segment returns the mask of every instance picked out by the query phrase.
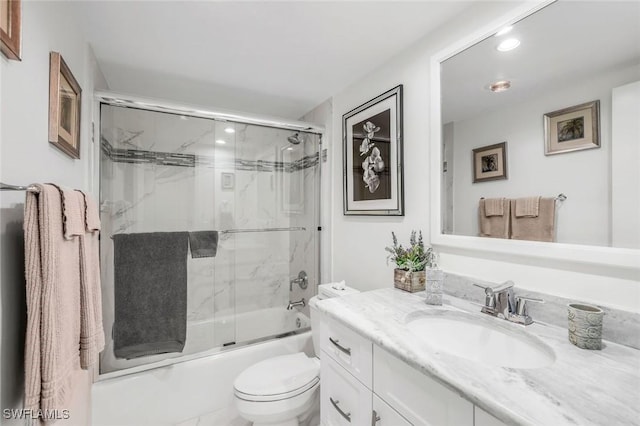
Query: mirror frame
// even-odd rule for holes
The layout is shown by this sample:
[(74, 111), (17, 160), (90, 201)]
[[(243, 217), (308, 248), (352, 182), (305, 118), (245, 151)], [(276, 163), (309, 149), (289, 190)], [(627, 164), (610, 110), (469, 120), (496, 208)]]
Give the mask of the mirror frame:
[(441, 93), (440, 64), (446, 60), (490, 36), (503, 27), (514, 23), (557, 1), (555, 0), (539, 0), (514, 7), (511, 11), (445, 48), (431, 57), (430, 72), (431, 97), (430, 102), (431, 115), (430, 166), (431, 179), (430, 192), (430, 236), (432, 245), (479, 254), (480, 252), (503, 256), (508, 263), (513, 257), (527, 258), (531, 260), (547, 260), (554, 263), (560, 262), (597, 265), (620, 269), (640, 270), (640, 250), (599, 246), (489, 238), (444, 234), (442, 230), (441, 204), (442, 166), (443, 159), (442, 154)]

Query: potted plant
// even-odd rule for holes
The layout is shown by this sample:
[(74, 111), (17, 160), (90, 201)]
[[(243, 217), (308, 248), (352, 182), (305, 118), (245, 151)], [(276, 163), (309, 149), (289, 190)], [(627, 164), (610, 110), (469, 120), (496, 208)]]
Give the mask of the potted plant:
[(405, 248), (402, 244), (398, 244), (397, 236), (392, 231), (393, 246), (384, 248), (389, 254), (386, 261), (392, 260), (396, 266), (394, 273), (394, 286), (405, 291), (414, 292), (425, 290), (426, 276), (426, 269), (436, 267), (436, 255), (431, 247), (425, 248), (421, 231), (416, 239), (416, 231), (412, 231), (410, 237), (410, 246)]

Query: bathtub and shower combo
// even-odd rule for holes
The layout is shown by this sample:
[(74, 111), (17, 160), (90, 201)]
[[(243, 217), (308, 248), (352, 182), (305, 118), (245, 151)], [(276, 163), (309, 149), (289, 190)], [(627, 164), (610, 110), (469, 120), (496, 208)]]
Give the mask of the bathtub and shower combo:
[[(273, 356), (312, 350), (308, 308), (302, 305), (318, 292), (320, 240), (319, 231), (321, 148), (322, 128), (300, 122), (287, 122), (203, 110), (99, 92), (100, 114), (100, 166), (101, 250), (104, 326), (107, 343), (100, 359), (100, 375), (93, 389), (93, 425), (189, 425), (201, 420), (209, 424), (243, 424), (233, 409), (233, 380), (249, 365)], [(186, 339), (183, 350), (128, 359), (115, 356), (113, 334), (116, 307), (115, 286), (116, 269), (113, 235), (126, 234), (215, 231), (218, 237), (216, 255), (198, 258), (187, 255), (186, 312)]]

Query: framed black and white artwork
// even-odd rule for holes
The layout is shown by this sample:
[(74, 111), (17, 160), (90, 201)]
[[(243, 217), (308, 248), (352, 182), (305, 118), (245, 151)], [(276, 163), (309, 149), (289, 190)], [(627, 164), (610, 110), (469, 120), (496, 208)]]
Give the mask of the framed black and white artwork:
[(402, 86), (401, 84), (343, 115), (343, 156), (344, 178), (344, 215), (377, 215), (400, 216), (404, 215), (403, 186), (402, 111)]

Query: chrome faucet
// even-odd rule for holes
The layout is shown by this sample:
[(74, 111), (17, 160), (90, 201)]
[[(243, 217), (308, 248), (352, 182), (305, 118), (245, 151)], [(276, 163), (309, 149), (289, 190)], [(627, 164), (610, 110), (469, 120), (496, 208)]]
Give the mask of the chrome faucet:
[(481, 310), (481, 312), (494, 316), (507, 319), (509, 314), (512, 311), (510, 305), (513, 305), (513, 294), (512, 289), (515, 284), (511, 281), (507, 281), (495, 287), (487, 286), (473, 283), (476, 286), (485, 289), (485, 303)]
[(515, 313), (510, 313), (507, 319), (510, 321), (525, 325), (529, 325), (533, 322), (532, 318), (528, 315), (528, 311), (526, 303), (527, 301), (531, 302), (544, 303), (544, 299), (526, 297), (522, 296), (516, 296)]
[(485, 303), (481, 310), (481, 312), (517, 323), (525, 325), (530, 325), (533, 321), (528, 314), (526, 301), (544, 303), (542, 299), (520, 296), (514, 296), (513, 291), (514, 283), (509, 280), (495, 287), (485, 286), (473, 283), (474, 285), (485, 290)]
[(289, 301), (289, 305), (288, 303), (286, 310), (291, 310), (295, 307), (300, 306), (304, 307), (306, 306), (306, 302), (304, 298), (303, 298), (299, 301), (295, 302)]

